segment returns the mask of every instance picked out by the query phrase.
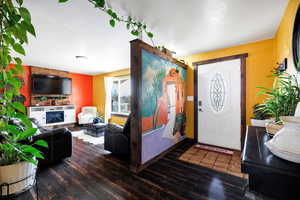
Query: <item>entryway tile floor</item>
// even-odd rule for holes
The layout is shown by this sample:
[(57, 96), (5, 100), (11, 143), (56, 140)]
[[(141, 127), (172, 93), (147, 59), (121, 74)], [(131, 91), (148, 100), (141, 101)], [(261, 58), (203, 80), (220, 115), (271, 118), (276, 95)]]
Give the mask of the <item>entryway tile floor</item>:
[(230, 155), (222, 153), (215, 152), (204, 150), (198, 148), (194, 145), (180, 156), (179, 159), (183, 161), (202, 166), (209, 168), (229, 174), (243, 178), (248, 178), (248, 175), (241, 172), (241, 152), (237, 151), (234, 151), (233, 155)]

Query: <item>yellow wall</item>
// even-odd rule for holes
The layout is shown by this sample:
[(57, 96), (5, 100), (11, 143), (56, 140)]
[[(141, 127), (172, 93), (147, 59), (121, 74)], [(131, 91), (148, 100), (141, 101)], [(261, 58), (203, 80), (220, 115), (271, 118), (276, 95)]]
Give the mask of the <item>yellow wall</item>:
[[(209, 52), (196, 54), (183, 58), (189, 66), (187, 74), (187, 96), (194, 96), (193, 79), (193, 70), (192, 63), (195, 62), (221, 57), (244, 53), (248, 53), (246, 74), (247, 78), (246, 99), (246, 112), (247, 124), (249, 124), (250, 118), (252, 115), (252, 106), (256, 103), (263, 101), (263, 96), (257, 97), (256, 95), (259, 90), (256, 87), (261, 85), (266, 86), (271, 86), (273, 81), (272, 79), (266, 77), (275, 66), (277, 62), (282, 62), (283, 58), (287, 57), (289, 61), (288, 64), (288, 72), (295, 73), (294, 65), (292, 55), (292, 42), (293, 26), (296, 13), (300, 0), (290, 0), (277, 32), (274, 39), (266, 40), (223, 49)], [(98, 107), (98, 111), (103, 114), (105, 105), (104, 76), (118, 76), (130, 73), (129, 69), (94, 76), (93, 81), (93, 88), (94, 92), (93, 101), (94, 105)], [(194, 135), (194, 115), (193, 102), (187, 102), (186, 109), (187, 107), (187, 136), (192, 139)], [(123, 124), (127, 118), (119, 117), (113, 117), (111, 121), (115, 123)]]
[[(252, 115), (252, 108), (254, 104), (259, 103), (263, 100), (263, 96), (257, 97), (256, 95), (260, 89), (255, 88), (258, 86), (271, 86), (273, 81), (272, 79), (266, 77), (275, 66), (275, 52), (274, 48), (275, 42), (273, 39), (268, 40), (237, 46), (205, 53), (201, 53), (190, 56), (183, 58), (189, 65), (187, 76), (187, 96), (194, 96), (194, 83), (193, 70), (192, 63), (205, 60), (228, 56), (245, 53), (249, 54), (246, 60), (246, 114), (247, 122), (249, 125), (250, 118)], [(193, 102), (187, 102), (187, 136), (192, 139), (194, 135), (194, 115)]]
[[(105, 94), (104, 77), (108, 76), (112, 77), (119, 76), (128, 75), (130, 74), (130, 70), (128, 69), (123, 69), (125, 70), (121, 70), (103, 74), (98, 74), (100, 75), (93, 76), (93, 105), (97, 107), (99, 113), (104, 116), (105, 106)], [(110, 122), (115, 123), (122, 125), (126, 122), (127, 117), (116, 116), (112, 116), (112, 117), (110, 120)]]
[(295, 67), (292, 54), (292, 39), (294, 23), (297, 10), (300, 3), (300, 0), (290, 0), (288, 5), (286, 9), (275, 37), (276, 43), (276, 62), (282, 62), (284, 58), (288, 58), (288, 72), (292, 74), (296, 73)]
[[(276, 63), (282, 62), (284, 58), (288, 58), (288, 73), (296, 73), (292, 55), (292, 43), (293, 27), (296, 14), (300, 1), (300, 0), (290, 0), (282, 18), (274, 39), (232, 47), (224, 49), (203, 53), (201, 53), (186, 57), (184, 59), (188, 64), (190, 66), (188, 70), (188, 79), (187, 96), (194, 96), (193, 87), (193, 70), (192, 63), (194, 62), (243, 53), (249, 53), (249, 57), (247, 59), (247, 73), (246, 71), (247, 81), (246, 112), (247, 124), (249, 124), (250, 117), (252, 116), (252, 106), (256, 103), (263, 101), (263, 96), (256, 98), (256, 94), (259, 90), (255, 87), (260, 85), (267, 86), (271, 86), (273, 80), (266, 77), (273, 68), (277, 66)], [(193, 102), (187, 102), (187, 133), (188, 137), (193, 138), (194, 132), (193, 128), (194, 124), (193, 106)]]

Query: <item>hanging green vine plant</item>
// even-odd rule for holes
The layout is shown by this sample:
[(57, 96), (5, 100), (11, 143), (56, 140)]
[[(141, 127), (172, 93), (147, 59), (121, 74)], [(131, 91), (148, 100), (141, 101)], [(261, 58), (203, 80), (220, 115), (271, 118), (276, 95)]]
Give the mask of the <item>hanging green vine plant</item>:
[[(32, 127), (32, 123), (28, 118), (26, 114), (24, 105), (16, 100), (20, 96), (20, 88), (22, 87), (22, 83), (19, 77), (23, 74), (22, 62), (21, 58), (12, 55), (18, 54), (25, 55), (24, 44), (28, 43), (28, 34), (35, 36), (35, 30), (31, 22), (31, 16), (29, 11), (24, 6), (22, 8), (23, 0), (18, 0), (14, 1), (10, 0), (1, 0), (0, 3), (0, 82), (0, 166), (14, 164), (23, 161), (27, 161), (36, 164), (35, 157), (43, 159), (43, 156), (39, 150), (33, 146), (38, 146), (47, 147), (47, 143), (41, 139), (32, 144), (29, 139), (34, 135), (37, 129)], [(9, 65), (12, 63), (17, 63), (13, 66)]]
[[(106, 0), (87, 0), (94, 5), (94, 7), (99, 9), (104, 12), (108, 14), (111, 18), (109, 21), (109, 24), (113, 27), (115, 27), (118, 22), (124, 23), (126, 24), (126, 28), (130, 31), (131, 34), (135, 36), (139, 36), (143, 33), (145, 33), (151, 40), (153, 44), (152, 38), (154, 36), (152, 32), (148, 31), (147, 26), (146, 24), (140, 22), (135, 20), (130, 16), (125, 17), (121, 17), (112, 9), (108, 7), (105, 1)], [(64, 3), (69, 1), (71, 0), (59, 0), (60, 3)]]

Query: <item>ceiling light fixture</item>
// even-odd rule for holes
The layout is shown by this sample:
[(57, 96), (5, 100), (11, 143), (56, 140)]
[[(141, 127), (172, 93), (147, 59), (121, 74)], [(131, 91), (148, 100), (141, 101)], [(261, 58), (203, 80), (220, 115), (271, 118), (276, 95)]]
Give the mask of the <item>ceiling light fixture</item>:
[(87, 60), (89, 59), (85, 56), (75, 56), (76, 59), (81, 60)]

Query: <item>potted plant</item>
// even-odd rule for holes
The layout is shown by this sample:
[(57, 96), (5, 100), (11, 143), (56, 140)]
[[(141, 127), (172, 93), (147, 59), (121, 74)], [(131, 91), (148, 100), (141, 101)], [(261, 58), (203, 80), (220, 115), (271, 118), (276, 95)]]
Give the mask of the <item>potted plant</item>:
[(254, 126), (261, 127), (265, 127), (265, 124), (270, 121), (272, 121), (269, 119), (273, 116), (266, 110), (266, 105), (264, 104), (255, 104), (253, 107), (253, 117), (251, 119), (251, 125)]
[(276, 71), (272, 77), (274, 77), (273, 88), (261, 87), (257, 88), (263, 89), (256, 95), (261, 95), (263, 94), (267, 96), (266, 100), (264, 102), (264, 106), (263, 110), (268, 113), (273, 117), (272, 121), (266, 124), (266, 129), (268, 133), (273, 134), (280, 130), (283, 126), (284, 121), (282, 120), (282, 116), (293, 116), (297, 105), (300, 100), (300, 90), (298, 82), (296, 77), (283, 72), (278, 72)]
[[(8, 0), (1, 2), (0, 25), (0, 98), (0, 176), (1, 194), (4, 196), (21, 192), (32, 186), (34, 182), (37, 162), (36, 158), (44, 158), (36, 147), (37, 146), (47, 147), (47, 142), (38, 139), (35, 143), (30, 142), (31, 138), (36, 133), (36, 128), (33, 128), (31, 122), (25, 113), (25, 106), (15, 98), (21, 96), (20, 91), (22, 84), (20, 77), (23, 72), (22, 61), (19, 57), (15, 56), (17, 53), (25, 55), (23, 45), (28, 42), (27, 33), (35, 35), (34, 29), (31, 23), (31, 17), (29, 11), (22, 6), (23, 2), (19, 0), (15, 1)], [(14, 66), (9, 64), (15, 62)]]

